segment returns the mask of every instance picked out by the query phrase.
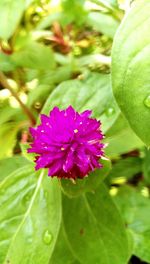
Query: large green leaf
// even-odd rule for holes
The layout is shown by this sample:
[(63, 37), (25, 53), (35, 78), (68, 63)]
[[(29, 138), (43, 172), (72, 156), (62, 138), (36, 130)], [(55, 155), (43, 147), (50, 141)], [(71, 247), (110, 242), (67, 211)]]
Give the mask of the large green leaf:
[(116, 121), (106, 134), (106, 141), (108, 144), (107, 148), (106, 149), (106, 155), (113, 157), (115, 157), (121, 154), (132, 151), (133, 150), (142, 146), (143, 146), (144, 143), (140, 140), (129, 126), (128, 123), (122, 115), (120, 115)]
[(34, 42), (30, 42), (25, 45), (24, 44), (21, 48), (12, 54), (11, 59), (17, 66), (22, 66), (22, 67), (40, 70), (49, 70), (55, 68), (55, 64), (54, 57), (53, 53), (50, 47), (45, 46), (39, 43)]
[(11, 57), (10, 56), (5, 54), (1, 52), (0, 53), (0, 70), (5, 72), (9, 72), (10, 71), (15, 70), (15, 64), (11, 61)]
[(132, 9), (125, 17), (116, 35), (114, 42), (112, 54), (112, 78), (113, 88), (114, 94), (119, 105), (122, 111), (128, 120), (132, 128), (141, 139), (148, 145), (150, 145), (150, 121), (150, 91), (149, 87), (150, 79), (150, 59), (149, 61), (150, 53), (150, 36), (149, 32), (150, 24), (150, 1), (144, 0), (142, 1), (138, 1), (134, 4)]
[(124, 178), (128, 179), (132, 178), (135, 175), (142, 171), (142, 159), (138, 157), (127, 157), (129, 158), (121, 159), (114, 164), (112, 168), (112, 169), (109, 174), (109, 178), (113, 180), (114, 179), (120, 177), (126, 177)]
[(110, 82), (110, 76), (102, 74), (95, 73), (91, 73), (88, 77), (82, 80), (71, 80), (61, 83), (51, 94), (47, 100), (42, 111), (43, 113), (48, 114), (51, 109), (55, 106), (62, 108), (66, 108), (67, 106), (71, 105), (78, 111), (83, 111), (89, 109), (93, 110), (93, 116), (96, 118), (101, 119), (103, 127), (102, 127), (104, 132), (110, 128), (115, 121), (119, 114), (118, 108), (113, 98)]
[(111, 161), (105, 158), (101, 158), (100, 162), (103, 166), (103, 168), (99, 169), (97, 169), (89, 174), (88, 176), (83, 179), (78, 179), (73, 182), (65, 179), (62, 179), (61, 182), (62, 189), (67, 196), (74, 197), (82, 194), (85, 192), (93, 192), (104, 179), (107, 175), (110, 170), (111, 166)]
[(108, 147), (106, 149), (106, 153), (107, 155), (112, 157), (112, 158), (122, 154), (125, 153), (129, 152), (142, 146), (143, 146), (143, 144), (141, 140), (136, 136), (130, 128), (126, 129), (125, 129), (120, 133), (106, 139), (107, 143), (108, 143)]
[(38, 100), (42, 101), (43, 99), (46, 100), (47, 96), (51, 93), (54, 88), (54, 85), (66, 80), (70, 79), (72, 74), (75, 70), (71, 64), (63, 66), (57, 68), (57, 72), (56, 70), (47, 70), (43, 71), (33, 70), (30, 69), (28, 73), (28, 75), (32, 74), (32, 73), (34, 74), (34, 78), (38, 78), (39, 82), (39, 84), (35, 88), (31, 90), (28, 96), (28, 105), (30, 106), (34, 102), (37, 100)]
[(16, 140), (16, 136), (19, 129), (19, 123), (9, 122), (11, 123), (5, 123), (1, 125), (0, 136), (0, 142), (1, 148), (0, 155), (0, 159), (7, 157), (12, 155), (13, 147), (15, 146)]
[[(17, 120), (16, 115), (19, 116), (21, 115), (20, 110), (21, 109), (11, 107), (8, 103), (9, 102), (5, 103), (6, 102), (2, 103), (1, 102), (0, 113), (0, 125), (2, 125), (2, 124), (11, 120)], [(1, 101), (1, 96), (0, 99)]]
[(133, 237), (134, 243), (133, 251), (132, 253), (148, 263), (150, 263), (150, 222), (150, 202), (149, 198), (147, 198), (141, 195), (138, 191), (131, 187), (125, 187), (119, 188), (119, 191), (115, 197), (114, 198), (122, 215), (124, 218), (125, 222)]
[(77, 198), (69, 199), (65, 197), (63, 199), (63, 219), (65, 234), (69, 247), (76, 258), (80, 263), (87, 264), (91, 264), (95, 263), (102, 264), (126, 264), (128, 257), (128, 246), (126, 234), (121, 218), (108, 193), (104, 185), (102, 183), (94, 193), (88, 193)]
[(68, 246), (65, 236), (64, 232), (63, 223), (59, 233), (55, 247), (55, 248), (53, 252), (52, 257), (50, 259), (49, 264), (80, 264), (80, 262), (78, 262), (75, 255), (73, 254)]
[(0, 3), (0, 37), (6, 39), (7, 39), (12, 36), (20, 20), (22, 15), (25, 8), (25, 1), (23, 0), (1, 0)]
[(26, 165), (10, 174), (0, 183), (0, 231), (1, 235), (0, 240), (0, 263), (29, 264), (48, 263), (50, 257), (54, 248), (58, 233), (61, 219), (61, 203), (60, 188), (56, 179), (49, 179), (46, 174), (45, 176), (43, 171), (35, 173), (33, 169), (33, 165)]
[(119, 22), (113, 18), (110, 14), (108, 14), (97, 12), (90, 12), (87, 19), (87, 24), (91, 26), (97, 31), (102, 33), (105, 34), (111, 38), (113, 38), (116, 31), (119, 25)]
[(25, 166), (23, 165), (27, 165), (27, 159), (26, 159), (23, 157), (19, 155), (14, 155), (13, 157), (5, 158), (4, 159), (0, 159), (0, 181), (1, 181), (5, 178), (13, 171), (14, 171), (19, 168)]

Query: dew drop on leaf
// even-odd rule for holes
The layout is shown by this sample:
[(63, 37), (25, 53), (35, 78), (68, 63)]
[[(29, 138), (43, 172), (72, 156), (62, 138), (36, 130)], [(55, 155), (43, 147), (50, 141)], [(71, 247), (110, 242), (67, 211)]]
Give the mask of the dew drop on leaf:
[(150, 108), (150, 95), (149, 95), (145, 98), (144, 103), (144, 105), (149, 108)]
[(43, 239), (44, 243), (48, 245), (50, 244), (52, 240), (52, 236), (50, 232), (47, 230), (44, 232)]
[(111, 116), (115, 113), (115, 109), (111, 107), (110, 107), (106, 110), (106, 114), (109, 118)]

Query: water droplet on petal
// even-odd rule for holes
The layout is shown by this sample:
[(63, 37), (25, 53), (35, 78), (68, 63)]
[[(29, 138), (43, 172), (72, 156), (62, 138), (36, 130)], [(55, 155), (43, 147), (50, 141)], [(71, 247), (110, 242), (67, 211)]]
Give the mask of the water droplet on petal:
[(109, 118), (111, 116), (115, 113), (115, 109), (111, 107), (110, 107), (106, 110), (106, 114)]
[(50, 232), (47, 230), (44, 232), (43, 240), (46, 245), (49, 245), (50, 244), (52, 240), (52, 236)]
[(144, 103), (144, 105), (149, 108), (150, 108), (150, 95), (149, 95), (145, 98)]

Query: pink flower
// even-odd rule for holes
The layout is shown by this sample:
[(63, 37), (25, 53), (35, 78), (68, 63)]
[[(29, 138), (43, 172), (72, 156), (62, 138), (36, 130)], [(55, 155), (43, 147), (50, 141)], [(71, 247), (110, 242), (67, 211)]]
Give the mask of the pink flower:
[(103, 150), (104, 144), (100, 143), (103, 138), (103, 135), (100, 129), (101, 122), (89, 117), (92, 112), (88, 110), (81, 113), (76, 112), (70, 105), (66, 110), (61, 110), (55, 106), (48, 116), (41, 114), (41, 124), (35, 128), (30, 128), (30, 131), (34, 140), (27, 152), (32, 152), (37, 154), (36, 159), (36, 165), (35, 169), (37, 170), (41, 168), (48, 168), (48, 175), (52, 177), (56, 176), (60, 178), (82, 178), (92, 171), (96, 168), (101, 168), (102, 166), (99, 162), (99, 160), (104, 154)]

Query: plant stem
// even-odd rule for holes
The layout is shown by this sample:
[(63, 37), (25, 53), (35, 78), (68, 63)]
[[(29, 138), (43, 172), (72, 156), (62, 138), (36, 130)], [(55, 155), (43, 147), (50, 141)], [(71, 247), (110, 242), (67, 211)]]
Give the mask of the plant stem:
[(32, 113), (28, 108), (21, 100), (17, 93), (13, 90), (8, 81), (6, 77), (3, 73), (3, 72), (0, 71), (0, 83), (1, 83), (3, 87), (7, 88), (18, 102), (20, 105), (20, 106), (30, 121), (31, 125), (35, 125), (36, 121)]

